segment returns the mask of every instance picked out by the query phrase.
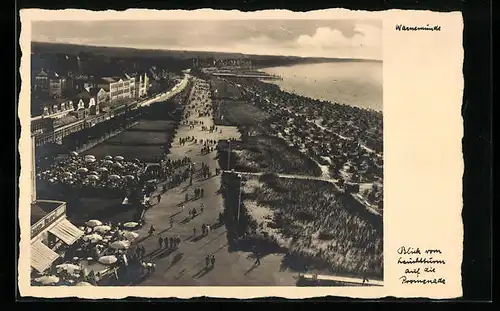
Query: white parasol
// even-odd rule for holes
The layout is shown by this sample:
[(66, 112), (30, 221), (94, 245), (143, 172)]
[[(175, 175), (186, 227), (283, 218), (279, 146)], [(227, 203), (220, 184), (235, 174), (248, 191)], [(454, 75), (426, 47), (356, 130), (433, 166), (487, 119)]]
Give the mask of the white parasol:
[(120, 241), (113, 242), (110, 246), (111, 248), (116, 249), (126, 249), (130, 247), (130, 241), (124, 240)]
[(117, 162), (116, 162), (112, 164), (113, 167), (118, 168), (123, 168), (123, 165)]
[(88, 169), (84, 167), (82, 167), (78, 169), (77, 172), (81, 173), (85, 173), (88, 172)]
[(74, 151), (73, 151), (69, 153), (71, 154), (70, 155), (74, 156), (78, 156), (78, 152)]
[(126, 231), (122, 233), (122, 236), (128, 240), (131, 241), (136, 239), (139, 235), (139, 234), (134, 232), (128, 231)]
[(115, 155), (114, 160), (119, 161), (123, 161), (124, 159), (124, 157), (120, 156), (116, 156)]
[(102, 222), (98, 220), (90, 220), (86, 222), (86, 225), (90, 227), (93, 227), (102, 225)]
[(89, 242), (95, 243), (102, 240), (103, 239), (102, 236), (96, 233), (92, 234), (86, 235), (82, 238), (86, 241), (91, 241)]
[(112, 156), (108, 155), (103, 158), (106, 160), (111, 160), (114, 158)]
[(114, 174), (112, 175), (110, 175), (109, 178), (111, 180), (118, 180), (122, 178), (118, 175)]
[(134, 222), (126, 222), (128, 223), (124, 223), (123, 226), (125, 228), (134, 228), (138, 226), (138, 223)]
[(88, 175), (87, 178), (93, 180), (99, 180), (99, 176), (95, 175)]
[(95, 227), (94, 226), (94, 230), (101, 233), (104, 233), (112, 229), (110, 228), (112, 227), (105, 225), (99, 225)]
[(97, 172), (108, 172), (108, 169), (105, 167), (101, 167), (97, 169)]
[(52, 276), (43, 276), (35, 279), (35, 281), (45, 285), (51, 284), (58, 283), (60, 279), (59, 278), (59, 277), (51, 275)]
[(93, 163), (97, 160), (94, 158), (86, 158), (85, 161), (87, 163)]
[(95, 159), (95, 156), (91, 155), (85, 155), (85, 159), (91, 158)]
[(61, 264), (56, 266), (56, 267), (58, 271), (63, 270), (67, 271), (69, 274), (73, 274), (75, 271), (79, 271), (82, 269), (78, 266), (73, 264), (65, 263), (66, 264)]
[(98, 261), (102, 264), (103, 264), (107, 265), (115, 263), (117, 260), (118, 259), (114, 256), (110, 255), (111, 256), (106, 256), (100, 257)]

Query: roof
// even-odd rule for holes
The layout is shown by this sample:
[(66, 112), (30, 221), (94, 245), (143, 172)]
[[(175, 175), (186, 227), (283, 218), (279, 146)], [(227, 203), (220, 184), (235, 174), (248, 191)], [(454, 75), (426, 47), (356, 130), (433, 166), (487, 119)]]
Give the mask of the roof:
[(104, 77), (102, 78), (101, 78), (104, 82), (109, 83), (114, 83), (120, 80), (118, 79), (120, 78), (112, 77)]
[(48, 214), (56, 209), (61, 206), (64, 202), (56, 201), (45, 201), (40, 200), (40, 201), (33, 202), (31, 205), (31, 225), (33, 225), (44, 217)]
[(48, 75), (43, 69), (36, 75), (41, 77), (43, 77), (41, 76), (48, 77)]
[(81, 99), (88, 100), (92, 98), (93, 97), (89, 92), (85, 90), (86, 91), (83, 91), (77, 94), (76, 97), (77, 99)]
[(91, 89), (90, 87), (89, 94), (92, 96), (97, 96), (97, 95), (101, 89), (104, 89), (100, 87), (92, 87)]

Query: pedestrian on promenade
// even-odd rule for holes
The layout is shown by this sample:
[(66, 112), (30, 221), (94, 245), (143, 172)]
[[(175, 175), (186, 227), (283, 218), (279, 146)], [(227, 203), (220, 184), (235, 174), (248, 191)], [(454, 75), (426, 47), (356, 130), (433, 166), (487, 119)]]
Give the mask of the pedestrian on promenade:
[(216, 262), (215, 257), (213, 254), (211, 257), (211, 267), (213, 268), (215, 264), (215, 260)]
[(164, 245), (165, 249), (168, 249), (169, 245), (169, 241), (168, 237), (165, 237), (164, 240)]
[(261, 264), (260, 259), (260, 254), (256, 253), (256, 258), (255, 265), (260, 265)]
[(211, 229), (209, 225), (206, 225), (206, 235), (209, 235)]
[(193, 227), (193, 237), (196, 237), (196, 231), (197, 231), (196, 227)]
[(173, 216), (171, 216), (170, 219), (170, 227), (173, 227), (174, 219), (173, 221)]
[(163, 246), (163, 240), (161, 236), (158, 238), (159, 249), (160, 247), (160, 250)]
[(364, 285), (366, 281), (367, 284), (369, 281), (367, 277), (366, 276), (367, 272), (366, 268), (363, 272), (363, 278), (362, 282)]
[(202, 235), (206, 235), (206, 225), (204, 224), (202, 224)]
[(175, 246), (174, 243), (175, 245), (174, 238), (175, 237), (170, 237), (170, 247), (172, 250)]
[(151, 269), (153, 273), (155, 272), (156, 268), (156, 263), (153, 261), (151, 264)]
[(204, 194), (204, 190), (205, 189), (201, 188), (200, 193), (200, 194), (203, 199)]
[(206, 255), (205, 259), (206, 267), (204, 268), (208, 269), (209, 267), (210, 262), (210, 258), (209, 255)]
[(197, 211), (194, 207), (193, 210), (193, 218), (197, 216)]
[(158, 205), (161, 201), (161, 195), (159, 195), (158, 194), (157, 199)]
[(155, 229), (153, 225), (152, 224), (149, 230), (149, 234), (150, 236), (154, 234), (153, 233), (155, 232)]
[(185, 202), (188, 202), (189, 198), (189, 196), (187, 192), (185, 195)]
[(140, 265), (141, 271), (141, 275), (142, 275), (146, 272), (147, 266), (145, 261), (141, 261)]

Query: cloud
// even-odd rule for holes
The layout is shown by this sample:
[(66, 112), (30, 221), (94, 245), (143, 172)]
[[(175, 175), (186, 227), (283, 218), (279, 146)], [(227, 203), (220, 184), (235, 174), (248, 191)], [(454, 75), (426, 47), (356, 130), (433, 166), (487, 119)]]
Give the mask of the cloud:
[(308, 57), (317, 57), (368, 58), (381, 59), (381, 25), (377, 22), (368, 23), (364, 21), (342, 20), (259, 20), (251, 21), (245, 20), (219, 21), (188, 20), (184, 21), (97, 21), (85, 23), (77, 21), (38, 22), (33, 27), (33, 39), (39, 41), (141, 48), (169, 49), (230, 52), (272, 55), (290, 55)]
[(340, 30), (327, 27), (318, 27), (313, 35), (301, 35), (297, 38), (296, 43), (299, 48), (306, 49), (310, 49), (315, 51), (338, 50), (343, 50), (352, 49), (357, 55), (363, 51), (361, 50), (371, 51), (381, 48), (382, 40), (382, 36), (381, 29), (367, 24), (359, 24), (354, 27), (352, 37), (346, 37)]

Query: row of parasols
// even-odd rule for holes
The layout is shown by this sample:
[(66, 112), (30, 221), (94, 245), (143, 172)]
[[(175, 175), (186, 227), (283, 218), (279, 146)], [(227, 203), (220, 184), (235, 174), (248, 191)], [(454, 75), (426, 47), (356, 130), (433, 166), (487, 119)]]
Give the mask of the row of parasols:
[[(111, 226), (106, 225), (98, 220), (90, 220), (85, 223), (88, 228), (92, 228), (92, 233), (83, 236), (83, 240), (93, 243), (106, 242), (107, 238), (102, 236), (101, 234), (105, 234), (112, 229)], [(122, 240), (116, 241), (110, 244), (109, 247), (116, 250), (128, 249), (131, 245), (131, 241), (135, 240), (140, 234), (130, 231), (125, 230), (120, 232), (120, 236), (126, 240)], [(65, 272), (70, 275), (77, 276), (84, 272), (82, 267), (72, 263), (64, 263), (56, 266), (56, 268), (58, 273)], [(56, 284), (60, 282), (61, 278), (55, 275), (44, 275), (34, 279), (34, 281), (40, 284), (47, 285)], [(111, 265), (117, 262), (118, 258), (114, 255), (107, 255), (99, 257), (98, 262), (103, 265)], [(136, 228), (139, 224), (135, 222), (127, 222), (121, 226), (129, 230)], [(75, 284), (77, 286), (92, 286), (92, 284), (83, 281)], [(93, 260), (93, 258), (87, 258), (87, 262)], [(70, 284), (73, 281), (69, 280)], [(76, 256), (74, 259), (78, 259)]]
[[(117, 156), (113, 157), (109, 155), (104, 157), (104, 160), (108, 161), (112, 161), (113, 159), (116, 161), (123, 161), (125, 160), (123, 156)], [(96, 160), (95, 156), (91, 155), (87, 155), (83, 158), (85, 158), (86, 162), (95, 162)], [(76, 157), (80, 155), (77, 152), (73, 151), (70, 154), (70, 155)]]

